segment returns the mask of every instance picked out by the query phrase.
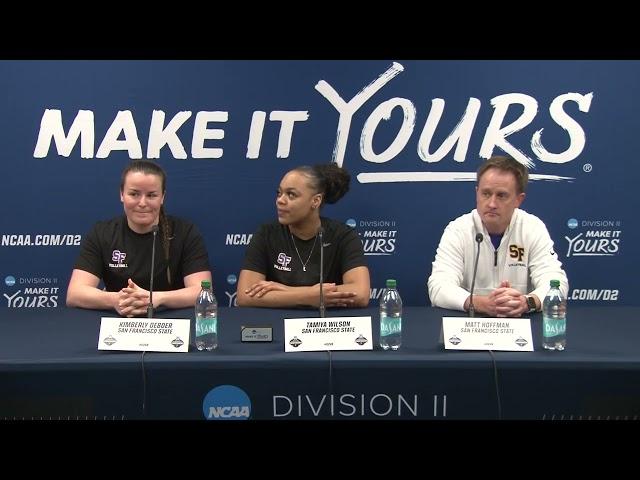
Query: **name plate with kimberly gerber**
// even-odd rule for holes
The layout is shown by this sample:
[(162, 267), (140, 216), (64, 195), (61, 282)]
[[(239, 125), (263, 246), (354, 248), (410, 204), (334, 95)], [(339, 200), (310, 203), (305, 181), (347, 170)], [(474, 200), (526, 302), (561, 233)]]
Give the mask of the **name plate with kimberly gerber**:
[(490, 318), (468, 317), (442, 317), (443, 338), (445, 349), (464, 350), (487, 350), (510, 351), (534, 351), (531, 331), (530, 318)]
[(370, 315), (362, 317), (294, 318), (284, 319), (284, 338), (285, 352), (308, 351), (346, 350), (373, 350), (371, 319)]
[(98, 350), (137, 351), (175, 352), (189, 352), (190, 323), (190, 319), (169, 319), (106, 317), (102, 317), (98, 342)]

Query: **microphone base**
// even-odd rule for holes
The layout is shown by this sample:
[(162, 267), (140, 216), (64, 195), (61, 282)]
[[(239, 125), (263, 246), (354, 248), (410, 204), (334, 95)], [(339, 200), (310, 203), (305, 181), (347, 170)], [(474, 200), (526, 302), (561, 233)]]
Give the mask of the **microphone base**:
[(147, 308), (147, 318), (153, 318), (154, 311), (154, 307), (151, 305), (150, 304)]

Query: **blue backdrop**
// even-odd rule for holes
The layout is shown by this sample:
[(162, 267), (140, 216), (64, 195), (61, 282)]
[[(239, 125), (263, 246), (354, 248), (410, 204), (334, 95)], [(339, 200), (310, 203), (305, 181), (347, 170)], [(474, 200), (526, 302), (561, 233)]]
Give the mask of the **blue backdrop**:
[(154, 158), (168, 171), (167, 212), (196, 221), (204, 235), (213, 269), (216, 294), (221, 304), (234, 304), (235, 284), (248, 240), (259, 224), (275, 218), (275, 191), (283, 173), (297, 165), (336, 161), (352, 173), (351, 191), (338, 204), (326, 206), (323, 214), (353, 224), (362, 238), (372, 274), (372, 298), (378, 298), (386, 278), (396, 278), (406, 305), (427, 305), (426, 281), (440, 236), (448, 221), (475, 208), (474, 173), (483, 158), (505, 152), (530, 165), (532, 176), (523, 208), (545, 220), (570, 279), (570, 302), (639, 305), (632, 278), (638, 263), (629, 246), (637, 243), (636, 198), (632, 193), (640, 170), (635, 154), (640, 106), (640, 61), (424, 61), (380, 60), (368, 61), (0, 61), (0, 109), (1, 169), (4, 200), (0, 205), (0, 275), (3, 308), (64, 306), (66, 287), (82, 239), (95, 221), (121, 214), (118, 176), (130, 158)]

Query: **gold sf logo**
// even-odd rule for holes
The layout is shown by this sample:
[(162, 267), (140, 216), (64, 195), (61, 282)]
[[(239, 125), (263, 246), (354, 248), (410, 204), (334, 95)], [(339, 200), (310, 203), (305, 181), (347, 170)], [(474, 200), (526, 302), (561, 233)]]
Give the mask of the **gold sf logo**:
[(524, 249), (523, 247), (519, 247), (516, 245), (510, 245), (509, 249), (510, 255), (510, 257), (519, 260), (517, 261), (522, 261), (522, 258), (524, 254)]

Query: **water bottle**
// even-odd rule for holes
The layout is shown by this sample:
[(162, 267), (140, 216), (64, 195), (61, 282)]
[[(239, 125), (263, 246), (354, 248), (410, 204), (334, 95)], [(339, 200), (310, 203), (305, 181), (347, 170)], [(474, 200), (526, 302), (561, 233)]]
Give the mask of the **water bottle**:
[(195, 311), (196, 323), (195, 328), (196, 332), (195, 337), (195, 344), (198, 350), (206, 350), (210, 351), (218, 347), (217, 328), (217, 302), (211, 287), (211, 282), (204, 279), (201, 283), (201, 290), (195, 304)]
[(402, 301), (396, 286), (396, 280), (389, 278), (386, 282), (386, 287), (383, 291), (380, 301), (380, 345), (383, 350), (398, 350), (402, 342)]
[(550, 289), (543, 301), (543, 348), (550, 350), (564, 350), (566, 345), (566, 300), (562, 295), (559, 289), (560, 284), (559, 280), (550, 280)]

